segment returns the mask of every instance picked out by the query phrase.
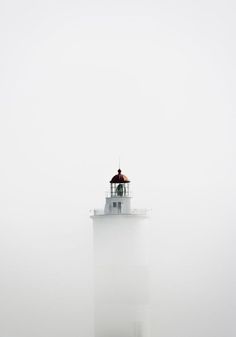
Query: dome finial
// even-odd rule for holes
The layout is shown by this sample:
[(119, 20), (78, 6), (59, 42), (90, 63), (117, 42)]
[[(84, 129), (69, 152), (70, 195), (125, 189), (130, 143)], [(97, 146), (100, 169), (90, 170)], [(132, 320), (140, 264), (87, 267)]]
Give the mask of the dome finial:
[(118, 172), (118, 174), (121, 174), (121, 169), (119, 167)]

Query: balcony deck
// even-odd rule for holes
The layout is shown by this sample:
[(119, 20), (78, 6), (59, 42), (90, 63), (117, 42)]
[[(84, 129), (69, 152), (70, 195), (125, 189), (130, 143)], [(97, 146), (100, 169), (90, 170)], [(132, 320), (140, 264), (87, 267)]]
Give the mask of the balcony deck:
[(148, 210), (146, 209), (131, 209), (130, 212), (126, 213), (122, 212), (113, 212), (105, 213), (103, 209), (95, 209), (90, 211), (90, 217), (115, 216), (126, 216), (147, 217), (148, 215)]

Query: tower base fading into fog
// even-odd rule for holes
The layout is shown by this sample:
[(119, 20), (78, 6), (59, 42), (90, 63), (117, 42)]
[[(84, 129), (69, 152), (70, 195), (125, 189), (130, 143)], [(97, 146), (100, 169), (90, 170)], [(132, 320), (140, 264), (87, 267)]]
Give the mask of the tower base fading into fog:
[(93, 221), (94, 245), (94, 269), (95, 291), (95, 337), (149, 337), (148, 273), (148, 227), (146, 211), (142, 210), (131, 210), (130, 206), (129, 185), (129, 181), (119, 170), (117, 175), (112, 178), (111, 182), (111, 194), (106, 199), (105, 211), (94, 210), (92, 217)]

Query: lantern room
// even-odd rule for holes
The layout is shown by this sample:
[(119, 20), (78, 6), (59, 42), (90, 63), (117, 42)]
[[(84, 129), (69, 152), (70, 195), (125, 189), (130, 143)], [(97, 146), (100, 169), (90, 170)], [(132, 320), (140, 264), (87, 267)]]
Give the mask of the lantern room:
[(110, 189), (111, 197), (125, 197), (129, 196), (129, 185), (130, 181), (129, 181), (128, 177), (122, 174), (120, 168), (115, 176), (114, 175), (110, 182)]

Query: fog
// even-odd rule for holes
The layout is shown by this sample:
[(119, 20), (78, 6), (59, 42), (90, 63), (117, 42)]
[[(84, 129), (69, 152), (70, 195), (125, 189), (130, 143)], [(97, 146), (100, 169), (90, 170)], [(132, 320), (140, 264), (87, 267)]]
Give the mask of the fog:
[(94, 327), (93, 253), (92, 222), (89, 216), (89, 209), (103, 208), (110, 180), (118, 168), (119, 156), (122, 170), (131, 180), (132, 208), (148, 208), (150, 212), (150, 321), (152, 337), (235, 337), (235, 329), (235, 230), (236, 165), (235, 154), (235, 54), (236, 10), (234, 1), (107, 1), (10, 1), (3, 0), (0, 4), (1, 73), (0, 82), (0, 164), (0, 337), (93, 337)]

